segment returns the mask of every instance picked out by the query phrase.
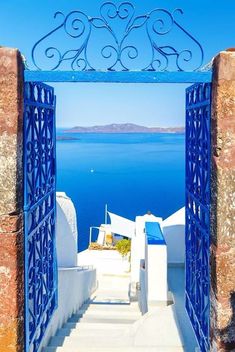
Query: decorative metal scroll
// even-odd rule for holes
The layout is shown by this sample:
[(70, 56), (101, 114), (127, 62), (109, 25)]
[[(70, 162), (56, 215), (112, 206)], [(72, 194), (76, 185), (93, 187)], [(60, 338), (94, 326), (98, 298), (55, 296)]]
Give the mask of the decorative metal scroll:
[(134, 6), (129, 2), (123, 2), (118, 6), (111, 2), (106, 2), (100, 8), (99, 17), (91, 17), (80, 11), (73, 11), (66, 15), (61, 12), (56, 12), (54, 18), (60, 22), (56, 27), (37, 41), (32, 50), (32, 60), (37, 69), (50, 70), (74, 70), (81, 71), (90, 70), (127, 71), (131, 70), (146, 71), (191, 71), (199, 69), (203, 62), (203, 49), (199, 42), (185, 29), (179, 23), (176, 18), (184, 13), (181, 9), (177, 9), (172, 12), (162, 8), (158, 8), (146, 14), (136, 16)]
[(56, 307), (57, 301), (57, 278), (55, 244), (55, 98), (53, 88), (41, 83), (26, 83), (24, 95), (24, 218), (25, 240), (25, 317), (26, 324), (25, 326), (26, 336), (25, 343), (27, 352), (37, 352), (49, 322)]
[(209, 351), (209, 326), (210, 304), (210, 292), (209, 279), (210, 275), (209, 262), (210, 230), (210, 129), (211, 107), (211, 83), (197, 84), (187, 89), (186, 96), (186, 308), (198, 341), (201, 351), (205, 352)]

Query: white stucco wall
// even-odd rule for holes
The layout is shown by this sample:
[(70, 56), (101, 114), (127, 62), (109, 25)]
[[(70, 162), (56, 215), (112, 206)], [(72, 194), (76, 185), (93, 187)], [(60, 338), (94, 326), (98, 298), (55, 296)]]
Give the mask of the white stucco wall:
[(156, 244), (152, 245), (147, 245), (146, 262), (147, 284), (147, 293), (148, 303), (153, 303), (161, 301), (162, 302), (167, 302), (167, 294), (168, 290), (167, 279), (167, 250), (166, 245), (160, 244), (162, 245)]
[(145, 266), (145, 260), (142, 260), (140, 264), (139, 284), (139, 286), (137, 292), (137, 296), (140, 310), (142, 314), (144, 314), (148, 312), (148, 304), (147, 299), (148, 295), (147, 280), (147, 274)]
[(91, 267), (83, 268), (77, 266), (77, 225), (76, 212), (73, 204), (70, 198), (64, 193), (59, 193), (56, 194), (57, 205), (56, 230), (56, 246), (58, 270), (58, 306), (50, 322), (43, 339), (39, 352), (47, 345), (51, 337), (55, 335), (58, 329), (60, 329), (63, 325), (89, 298), (95, 290), (97, 286), (96, 270)]
[(77, 224), (76, 213), (75, 208), (71, 199), (63, 192), (57, 192), (56, 197), (57, 214), (56, 223), (56, 236), (57, 258), (57, 262), (59, 267), (72, 267), (77, 265)]
[(51, 337), (55, 335), (58, 329), (60, 329), (63, 325), (83, 304), (91, 295), (95, 291), (96, 287), (96, 270), (94, 269), (82, 270), (78, 268), (59, 268), (58, 275), (58, 307), (54, 314), (43, 339), (43, 342), (41, 348), (46, 347)]
[(160, 226), (161, 225), (162, 221), (162, 218), (157, 217), (153, 215), (149, 215), (147, 214), (143, 216), (137, 216), (136, 219), (136, 231), (135, 236), (133, 236), (131, 244), (131, 281), (133, 286), (137, 282), (139, 282), (140, 265), (140, 261), (145, 258), (145, 223), (148, 222), (159, 222)]
[(168, 263), (185, 263), (185, 208), (182, 208), (163, 221), (162, 225), (163, 233), (165, 240), (167, 244), (167, 251)]
[(124, 273), (128, 270), (128, 260), (123, 259), (119, 252), (115, 250), (85, 250), (85, 251), (78, 253), (78, 264), (84, 266), (89, 265), (93, 265), (97, 271), (97, 275), (109, 274), (113, 274), (120, 275)]

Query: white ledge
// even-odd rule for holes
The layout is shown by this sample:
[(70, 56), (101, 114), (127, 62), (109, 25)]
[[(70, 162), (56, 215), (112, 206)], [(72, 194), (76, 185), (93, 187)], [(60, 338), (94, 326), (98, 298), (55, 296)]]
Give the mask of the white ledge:
[(90, 270), (94, 270), (94, 267), (92, 265), (88, 265), (86, 266), (82, 266), (66, 267), (58, 267), (58, 271), (81, 271)]

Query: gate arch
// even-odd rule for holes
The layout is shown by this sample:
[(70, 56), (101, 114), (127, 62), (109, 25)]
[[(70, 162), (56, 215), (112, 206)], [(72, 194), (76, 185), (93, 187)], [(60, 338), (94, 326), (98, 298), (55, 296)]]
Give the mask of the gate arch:
[[(142, 83), (197, 83), (187, 90), (186, 123), (186, 290), (186, 307), (195, 333), (202, 351), (207, 351), (209, 340), (209, 286), (207, 282), (209, 271), (208, 253), (209, 249), (209, 241), (210, 171), (209, 167), (210, 143), (211, 70), (202, 70), (203, 50), (199, 42), (179, 24), (175, 17), (183, 12), (178, 9), (172, 13), (164, 9), (156, 9), (147, 14), (135, 15), (134, 6), (128, 1), (117, 6), (109, 2), (102, 5), (98, 17), (91, 17), (80, 11), (73, 11), (67, 15), (57, 12), (54, 17), (62, 19), (60, 24), (36, 42), (32, 50), (32, 61), (38, 70), (25, 70), (24, 142), (25, 190), (25, 256), (26, 288), (26, 352), (37, 352), (48, 324), (57, 305), (57, 289), (55, 243), (55, 99), (53, 88), (41, 82), (99, 82)], [(57, 63), (49, 69), (39, 65), (36, 53), (42, 44), (56, 33), (63, 31), (72, 39), (81, 38), (88, 29), (88, 33), (78, 50), (70, 49), (62, 52), (52, 44), (45, 48), (44, 53), (48, 60), (57, 58)], [(181, 50), (169, 44), (158, 44), (155, 37), (161, 38), (170, 33), (173, 29), (177, 29), (187, 37), (199, 50), (199, 62), (193, 70), (187, 71), (179, 63), (183, 56), (186, 64), (194, 58), (191, 49)], [(92, 31), (106, 30), (115, 44), (106, 44), (101, 51), (104, 60), (110, 60), (112, 55), (106, 52), (109, 48), (114, 54), (114, 62), (108, 64), (102, 70), (97, 63), (93, 64), (88, 56), (88, 49)], [(135, 44), (126, 44), (133, 34), (139, 30), (144, 30), (150, 49), (150, 55), (146, 65), (138, 68), (133, 64), (140, 54)], [(125, 25), (120, 37), (111, 25), (114, 20)], [(129, 67), (123, 59), (123, 52), (127, 52)], [(168, 64), (173, 57), (175, 70)], [(205, 244), (204, 250), (201, 246), (203, 240)], [(165, 61), (165, 65), (161, 66), (161, 60)], [(164, 29), (168, 22), (169, 28)], [(108, 6), (109, 10), (104, 14)], [(39, 52), (39, 58), (43, 55)], [(68, 62), (70, 67), (66, 69)], [(76, 66), (79, 62), (82, 66)], [(69, 22), (72, 27), (68, 28)]]

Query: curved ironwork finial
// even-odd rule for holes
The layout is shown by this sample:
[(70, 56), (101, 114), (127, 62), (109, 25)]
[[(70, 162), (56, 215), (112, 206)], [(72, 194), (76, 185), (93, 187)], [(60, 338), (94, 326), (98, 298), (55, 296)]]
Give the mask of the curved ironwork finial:
[[(202, 45), (176, 21), (176, 16), (184, 12), (180, 9), (176, 9), (172, 13), (165, 9), (157, 8), (147, 14), (136, 16), (134, 6), (129, 2), (123, 2), (118, 6), (111, 2), (106, 2), (100, 8), (99, 17), (90, 17), (81, 11), (75, 10), (66, 15), (61, 12), (55, 12), (54, 19), (60, 19), (60, 24), (36, 42), (32, 49), (32, 60), (37, 69), (44, 69), (49, 66), (49, 70), (66, 69), (82, 71), (89, 70), (127, 71), (131, 70), (152, 71), (172, 71), (198, 70), (202, 65), (204, 57)], [(64, 35), (64, 40), (57, 38), (59, 34)], [(54, 39), (55, 45), (50, 45), (49, 41)], [(185, 49), (184, 42), (190, 47)]]

